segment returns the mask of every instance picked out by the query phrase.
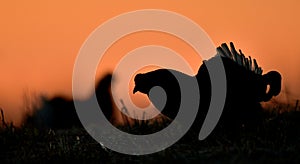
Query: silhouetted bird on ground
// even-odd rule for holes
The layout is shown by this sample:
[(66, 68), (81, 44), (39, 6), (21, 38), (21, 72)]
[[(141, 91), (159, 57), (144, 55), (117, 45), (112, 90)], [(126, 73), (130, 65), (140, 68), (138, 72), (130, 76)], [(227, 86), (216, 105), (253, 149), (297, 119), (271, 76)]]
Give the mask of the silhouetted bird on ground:
[[(35, 109), (35, 113), (31, 116), (27, 116), (26, 121), (25, 119), (25, 124), (34, 126), (40, 128), (64, 129), (67, 129), (73, 127), (82, 127), (82, 126), (75, 109), (74, 100), (70, 99), (61, 96), (57, 96), (50, 99), (45, 97), (42, 101), (42, 105), (39, 109)], [(107, 74), (100, 80), (96, 87), (96, 96), (100, 107), (103, 113), (108, 120), (110, 120), (112, 116), (112, 103), (110, 89), (111, 82), (112, 78), (112, 74)], [(87, 102), (89, 100), (82, 100)], [(76, 102), (80, 100), (75, 100)], [(87, 111), (90, 109), (86, 109)]]
[[(224, 65), (227, 81), (227, 94), (226, 101), (221, 119), (218, 124), (219, 127), (226, 127), (230, 128), (245, 126), (253, 127), (260, 121), (262, 112), (261, 106), (259, 102), (268, 101), (274, 96), (279, 95), (281, 88), (281, 75), (275, 71), (271, 71), (266, 74), (262, 75), (262, 69), (257, 64), (256, 59), (252, 60), (251, 57), (246, 58), (240, 49), (239, 54), (235, 49), (233, 43), (230, 43), (231, 51), (226, 44), (224, 44), (217, 48), (217, 55), (220, 55)], [(181, 94), (178, 82), (172, 73), (188, 78), (193, 78), (193, 77), (174, 70), (164, 69), (159, 69), (154, 71), (143, 74), (137, 74), (134, 79), (135, 83), (134, 93), (139, 91), (140, 92), (148, 95), (154, 106), (159, 107), (149, 96), (149, 92), (153, 86), (159, 86), (163, 88), (167, 95), (167, 101), (165, 107), (160, 112), (172, 119), (176, 118), (180, 104)], [(197, 116), (192, 126), (193, 130), (198, 133), (206, 116), (211, 100), (211, 84), (209, 74), (205, 63), (217, 61), (215, 56), (202, 64), (196, 76), (195, 76), (198, 82), (200, 91), (200, 104)]]

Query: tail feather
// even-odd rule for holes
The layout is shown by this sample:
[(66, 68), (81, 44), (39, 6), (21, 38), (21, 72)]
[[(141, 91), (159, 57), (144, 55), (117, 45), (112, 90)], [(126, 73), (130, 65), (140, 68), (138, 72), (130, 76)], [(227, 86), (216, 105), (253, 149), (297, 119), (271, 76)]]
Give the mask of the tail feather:
[(257, 63), (256, 59), (254, 59), (252, 60), (251, 56), (247, 57), (245, 57), (245, 56), (241, 50), (239, 48), (239, 52), (236, 50), (234, 45), (231, 41), (230, 44), (230, 50), (226, 43), (220, 44), (222, 45), (216, 48), (217, 52), (221, 57), (225, 57), (230, 59), (237, 63), (239, 65), (244, 67), (248, 70), (256, 73), (257, 74), (262, 75), (263, 71), (259, 66)]

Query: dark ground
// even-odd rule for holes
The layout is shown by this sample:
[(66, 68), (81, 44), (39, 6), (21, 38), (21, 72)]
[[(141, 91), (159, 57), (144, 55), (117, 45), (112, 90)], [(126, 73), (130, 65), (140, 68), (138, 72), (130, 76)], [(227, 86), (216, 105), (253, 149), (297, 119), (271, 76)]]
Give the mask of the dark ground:
[[(166, 163), (172, 161), (183, 163), (194, 163), (198, 162), (213, 163), (300, 163), (300, 112), (295, 110), (290, 112), (284, 111), (283, 106), (274, 106), (274, 109), (269, 109), (262, 124), (253, 130), (247, 130), (242, 128), (237, 131), (224, 131), (220, 130), (212, 135), (204, 141), (198, 141), (188, 138), (179, 142), (164, 150), (153, 154), (140, 156), (135, 156), (120, 154), (112, 151), (102, 146), (90, 137), (85, 130), (81, 128), (59, 129), (54, 130), (46, 129), (40, 129), (24, 125), (20, 129), (6, 123), (0, 132), (0, 163), (49, 163), (67, 161), (67, 162), (94, 163), (123, 163), (127, 162), (134, 163)], [(148, 129), (159, 129), (160, 124), (137, 123), (128, 131), (133, 133)], [(130, 129), (127, 127), (119, 127), (123, 129)]]

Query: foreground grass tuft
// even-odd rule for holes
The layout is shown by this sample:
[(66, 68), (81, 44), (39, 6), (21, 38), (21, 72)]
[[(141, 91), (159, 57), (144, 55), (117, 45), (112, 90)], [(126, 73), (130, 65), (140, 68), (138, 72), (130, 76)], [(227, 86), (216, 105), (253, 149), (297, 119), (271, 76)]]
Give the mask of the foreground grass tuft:
[[(198, 141), (191, 138), (183, 140), (160, 152), (148, 155), (140, 156), (132, 156), (117, 153), (106, 148), (97, 142), (82, 128), (73, 128), (64, 130), (42, 129), (38, 129), (34, 127), (24, 126), (17, 128), (10, 124), (5, 123), (0, 130), (0, 163), (23, 162), (37, 163), (44, 162), (51, 163), (59, 161), (93, 163), (123, 163), (127, 162), (134, 163), (152, 163), (156, 162), (165, 163), (170, 161), (174, 161), (182, 163), (203, 162), (216, 163), (220, 162), (231, 163), (243, 163), (247, 162), (264, 163), (284, 163), (289, 162), (296, 163), (300, 162), (300, 111), (288, 111), (280, 113), (271, 112), (266, 116), (262, 125), (251, 131), (242, 130), (234, 132), (234, 136), (227, 132), (220, 131), (203, 141)], [(118, 127), (124, 131), (135, 134), (144, 134), (157, 131), (168, 125), (168, 121), (154, 122), (140, 121), (136, 121), (129, 125)], [(113, 143), (114, 136), (110, 137)]]

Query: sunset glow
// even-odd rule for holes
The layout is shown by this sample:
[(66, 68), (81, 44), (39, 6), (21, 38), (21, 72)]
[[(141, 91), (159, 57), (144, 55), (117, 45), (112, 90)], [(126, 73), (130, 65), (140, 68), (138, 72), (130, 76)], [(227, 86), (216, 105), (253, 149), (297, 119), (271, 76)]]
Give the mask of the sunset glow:
[[(72, 73), (75, 60), (81, 46), (92, 31), (107, 20), (125, 12), (149, 8), (168, 10), (184, 15), (194, 21), (202, 27), (212, 39), (216, 46), (222, 43), (231, 41), (235, 43), (237, 49), (241, 49), (247, 55), (257, 59), (258, 63), (263, 69), (265, 73), (271, 70), (278, 70), (283, 75), (283, 89), (281, 97), (293, 100), (300, 98), (300, 56), (300, 20), (300, 1), (292, 0), (283, 1), (265, 0), (243, 1), (233, 0), (221, 2), (217, 1), (174, 1), (170, 0), (160, 1), (140, 1), (136, 0), (124, 1), (64, 1), (55, 0), (49, 1), (31, 0), (33, 1), (3, 1), (0, 7), (0, 18), (1, 22), (0, 31), (0, 70), (1, 74), (0, 89), (0, 107), (4, 109), (7, 119), (19, 123), (25, 111), (23, 99), (24, 92), (33, 92), (49, 96), (62, 95), (72, 97)], [(97, 72), (97, 80), (106, 73), (110, 72), (122, 57), (132, 50), (141, 46), (150, 45), (158, 45), (167, 47), (182, 55), (191, 65), (195, 74), (202, 62), (193, 49), (186, 43), (174, 36), (162, 33), (148, 31), (129, 35), (117, 41), (106, 53), (104, 59), (100, 63)], [(133, 96), (135, 102), (143, 107), (145, 97), (139, 95)]]

